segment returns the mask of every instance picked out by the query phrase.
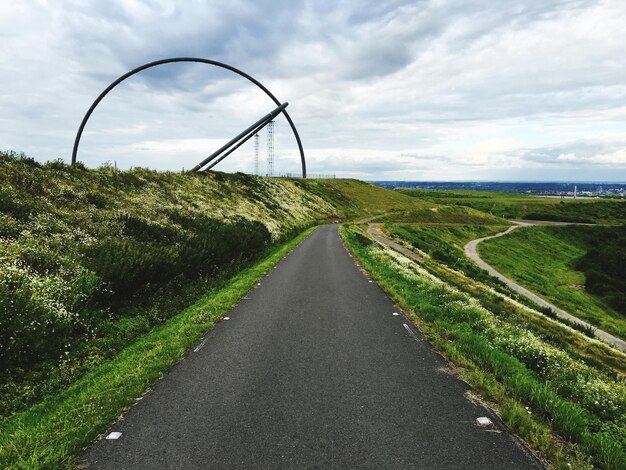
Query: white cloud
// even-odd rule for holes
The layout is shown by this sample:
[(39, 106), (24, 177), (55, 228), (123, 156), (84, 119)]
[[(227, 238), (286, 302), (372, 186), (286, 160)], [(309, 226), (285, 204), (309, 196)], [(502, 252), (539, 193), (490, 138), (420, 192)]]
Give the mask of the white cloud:
[[(622, 39), (626, 4), (617, 0), (599, 1), (565, 0), (515, 2), (459, 1), (320, 2), (311, 0), (270, 2), (94, 1), (61, 0), (53, 2), (27, 0), (0, 5), (0, 147), (22, 150), (41, 160), (70, 155), (75, 130), (88, 106), (110, 82), (134, 66), (171, 55), (200, 56), (233, 63), (261, 80), (280, 99), (290, 102), (289, 110), (301, 133), (311, 170), (365, 178), (487, 179), (515, 175), (523, 180), (550, 174), (587, 178), (591, 169), (596, 178), (624, 180), (624, 138), (606, 135), (623, 133), (626, 122), (626, 44)], [(257, 89), (232, 74), (205, 66), (177, 64), (148, 71), (123, 83), (105, 98), (90, 120), (80, 148), (80, 158), (91, 165), (114, 160), (126, 164), (175, 169), (188, 167), (275, 106)], [(295, 142), (283, 120), (277, 123), (277, 163), (282, 171), (297, 171), (299, 167)], [(251, 148), (246, 146), (219, 166), (228, 171), (251, 171)]]

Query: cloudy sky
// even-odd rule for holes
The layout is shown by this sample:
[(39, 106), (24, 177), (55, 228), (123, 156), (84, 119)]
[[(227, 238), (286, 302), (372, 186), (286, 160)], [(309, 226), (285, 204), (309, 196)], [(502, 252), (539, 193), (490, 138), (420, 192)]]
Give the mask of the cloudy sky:
[[(129, 70), (149, 61), (176, 56), (198, 56), (228, 63), (256, 77), (282, 101), (289, 101), (289, 111), (302, 137), (309, 172), (381, 180), (475, 180), (626, 181), (626, 3), (622, 0), (415, 1), (296, 0), (162, 1), (0, 0), (0, 149), (22, 151), (38, 160), (69, 159), (77, 127), (90, 104), (109, 83)], [(136, 75), (122, 83), (104, 99), (87, 124), (78, 157), (90, 167), (113, 161), (118, 167), (141, 166), (173, 170), (191, 167), (273, 108), (275, 104), (251, 83), (229, 72), (202, 64), (168, 64)], [(299, 172), (297, 145), (283, 116), (276, 120), (275, 155), (277, 172)], [(252, 140), (215, 168), (227, 171), (253, 172)], [(265, 158), (265, 133), (260, 134), (262, 166)]]

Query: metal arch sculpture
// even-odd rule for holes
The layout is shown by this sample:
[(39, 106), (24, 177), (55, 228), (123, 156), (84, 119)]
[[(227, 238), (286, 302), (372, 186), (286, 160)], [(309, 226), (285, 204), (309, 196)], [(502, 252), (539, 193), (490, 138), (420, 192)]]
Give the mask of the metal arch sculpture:
[[(154, 61), (136, 68), (121, 76), (109, 85), (97, 98), (93, 103), (85, 115), (81, 123), (75, 138), (72, 155), (72, 165), (76, 164), (78, 148), (82, 134), (86, 124), (96, 107), (109, 92), (124, 80), (146, 69), (169, 63), (182, 62), (187, 62), (202, 63), (219, 67), (233, 72), (253, 83), (270, 97), (279, 108), (282, 104), (268, 89), (257, 80), (248, 74), (234, 67), (224, 63), (209, 59), (190, 57), (177, 57)], [(294, 134), (299, 149), (302, 168), (302, 177), (306, 179), (306, 165), (302, 143), (294, 123), (284, 107), (281, 112), (287, 120)]]

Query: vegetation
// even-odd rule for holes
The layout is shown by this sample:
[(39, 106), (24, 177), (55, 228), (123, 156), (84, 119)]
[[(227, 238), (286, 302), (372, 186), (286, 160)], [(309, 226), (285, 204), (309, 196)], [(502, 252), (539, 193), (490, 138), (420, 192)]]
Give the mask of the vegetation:
[[(421, 258), (420, 264), (427, 271), (449, 284), (473, 297), (479, 298), (483, 306), (507, 317), (510, 323), (533, 332), (551, 344), (565, 350), (569, 354), (616, 377), (626, 375), (626, 363), (624, 354), (603, 343), (596, 341), (588, 341), (571, 329), (577, 330), (591, 337), (595, 336), (579, 323), (571, 322), (558, 317), (554, 311), (543, 308), (514, 291), (470, 262), (464, 255), (463, 248), (467, 242), (478, 237), (486, 236), (500, 229), (496, 226), (480, 226), (442, 225), (434, 226), (414, 224), (406, 225), (386, 224), (385, 228), (388, 236), (413, 250), (428, 255)], [(563, 323), (571, 328), (562, 328)]]
[(429, 204), (428, 206), (422, 207), (407, 211), (396, 212), (381, 218), (377, 218), (377, 222), (409, 223), (432, 224), (462, 224), (466, 225), (470, 224), (485, 225), (507, 225), (507, 221), (495, 216), (481, 212), (471, 208), (465, 207)]
[[(536, 331), (542, 324), (537, 323), (531, 328), (519, 323), (508, 301), (500, 302), (501, 307), (485, 294), (490, 290), (476, 291), (469, 295), (392, 250), (367, 241), (356, 226), (343, 226), (342, 236), (350, 249), (370, 273), (401, 306), (435, 345), (458, 366), (460, 375), (488, 399), (498, 403), (500, 415), (509, 427), (546, 456), (558, 467), (590, 468), (591, 464), (605, 468), (623, 468), (626, 462), (626, 387), (623, 378), (582, 360), (566, 348), (559, 347)], [(556, 334), (561, 330), (587, 343), (595, 342), (537, 315), (544, 322), (551, 322)], [(555, 431), (575, 444), (568, 444), (552, 436)], [(621, 354), (622, 368), (625, 359)]]
[(433, 207), (434, 204), (421, 201), (393, 191), (388, 190), (356, 180), (338, 179), (324, 180), (316, 179), (294, 180), (294, 184), (310, 193), (318, 196), (334, 206), (339, 213), (350, 219), (355, 219), (367, 216), (375, 216), (390, 213), (408, 211), (425, 207)]
[(595, 226), (523, 227), (503, 237), (487, 240), (479, 245), (480, 256), (488, 263), (501, 272), (572, 314), (602, 329), (622, 338), (626, 338), (626, 290), (624, 281), (626, 272), (626, 226), (607, 227)]
[(585, 238), (587, 251), (574, 267), (585, 274), (585, 287), (586, 291), (599, 297), (626, 318), (626, 224), (618, 228), (605, 230), (600, 233), (600, 238)]
[(566, 199), (551, 198), (491, 192), (471, 191), (406, 190), (402, 190), (401, 193), (424, 201), (438, 204), (462, 206), (473, 208), (486, 213), (509, 219), (524, 219), (571, 222), (621, 224), (626, 223), (626, 200)]
[[(0, 272), (0, 415), (7, 416), (24, 408), (72, 382), (86, 371), (110, 358), (121, 349), (187, 306), (210, 288), (218, 286), (240, 269), (261, 256), (270, 245), (299, 226), (309, 224), (322, 215), (317, 210), (333, 211), (333, 207), (319, 199), (309, 200), (297, 188), (277, 187), (271, 183), (242, 176), (160, 174), (140, 169), (122, 173), (106, 167), (92, 171), (67, 166), (56, 162), (40, 165), (31, 160), (4, 154), (0, 156)], [(295, 200), (302, 212), (294, 214), (272, 206), (277, 199)]]
[(385, 228), (392, 236), (406, 241), (414, 248), (426, 253), (438, 261), (444, 263), (457, 270), (470, 274), (473, 278), (498, 286), (502, 285), (498, 280), (491, 277), (463, 255), (463, 247), (469, 241), (476, 238), (492, 235), (505, 230), (507, 226), (495, 225), (436, 225), (438, 226), (415, 224), (386, 224)]

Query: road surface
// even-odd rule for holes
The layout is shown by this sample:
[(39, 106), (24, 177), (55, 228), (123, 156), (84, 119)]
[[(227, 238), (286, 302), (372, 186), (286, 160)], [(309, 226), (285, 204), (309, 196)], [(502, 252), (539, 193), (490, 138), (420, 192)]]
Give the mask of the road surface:
[(503, 236), (518, 228), (536, 225), (571, 225), (570, 223), (548, 222), (541, 222), (535, 223), (527, 221), (515, 221), (516, 225), (513, 225), (504, 231), (494, 235), (480, 238), (470, 241), (464, 248), (465, 254), (479, 266), (493, 276), (499, 279), (512, 289), (541, 306), (553, 309), (557, 316), (580, 324), (595, 329), (595, 336), (626, 352), (626, 341), (623, 340), (582, 320), (540, 297), (499, 272), (480, 258), (477, 248), (482, 241)]
[[(229, 319), (221, 322), (135, 406), (109, 430), (123, 433), (118, 440), (98, 440), (77, 463), (95, 469), (211, 468), (215, 469), (244, 468), (274, 469), (283, 468), (429, 468), (473, 468), (510, 469), (541, 468), (536, 459), (504, 428), (491, 411), (468, 399), (468, 386), (451, 374), (445, 362), (410, 324), (384, 292), (361, 271), (342, 245), (336, 226), (322, 226), (306, 239), (230, 312)], [(495, 425), (483, 428), (476, 425), (476, 418), (489, 416)]]

